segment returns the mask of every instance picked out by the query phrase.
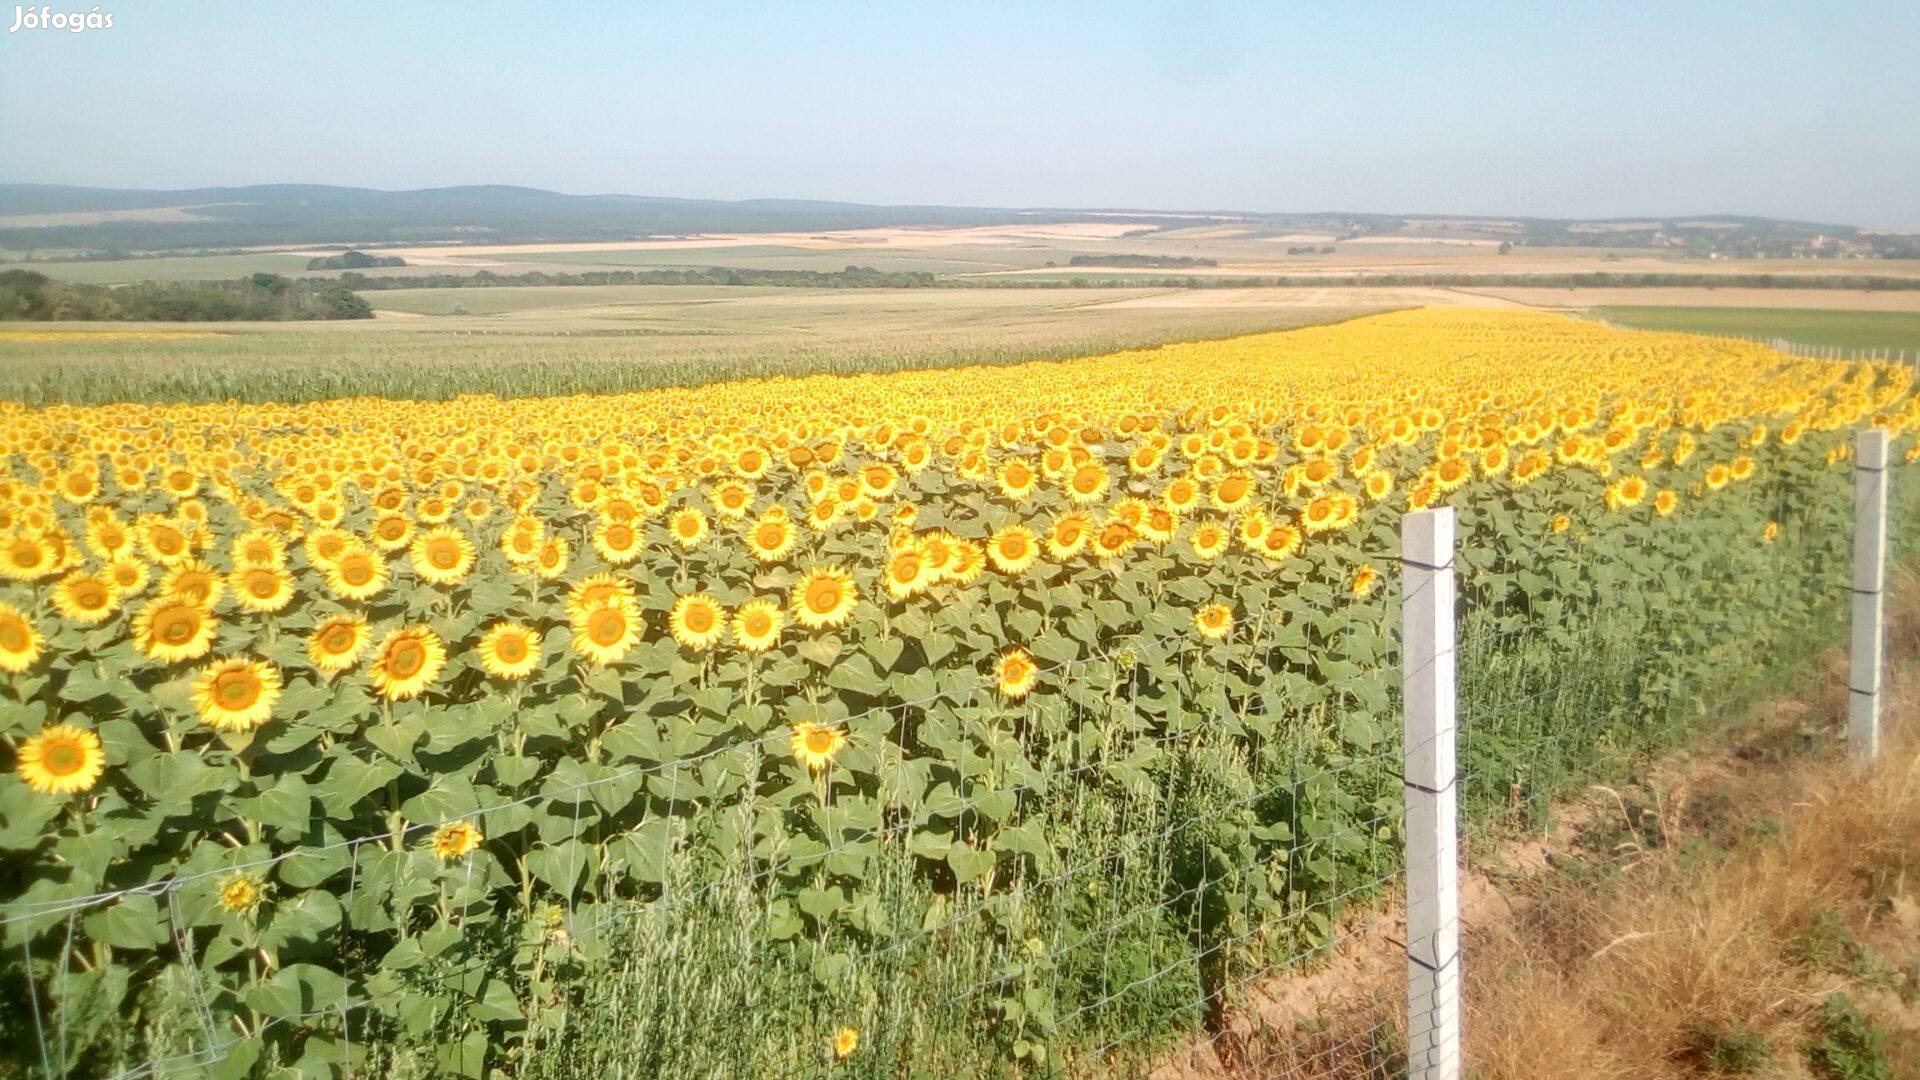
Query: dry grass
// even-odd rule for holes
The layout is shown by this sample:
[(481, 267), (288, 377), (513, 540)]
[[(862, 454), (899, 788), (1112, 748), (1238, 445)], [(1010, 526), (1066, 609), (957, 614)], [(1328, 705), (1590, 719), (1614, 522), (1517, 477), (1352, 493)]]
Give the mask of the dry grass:
[[(1804, 1050), (1824, 1038), (1819, 1015), (1831, 994), (1845, 994), (1888, 1035), (1887, 1076), (1920, 1076), (1920, 815), (1920, 670), (1895, 671), (1886, 719), (1889, 738), (1879, 766), (1863, 774), (1827, 732), (1807, 728), (1843, 710), (1843, 672), (1835, 662), (1817, 701), (1774, 708), (1729, 751), (1659, 770), (1633, 791), (1614, 794), (1612, 815), (1590, 817), (1558, 868), (1523, 882), (1513, 917), (1473, 926), (1468, 977), (1468, 1056), (1479, 1076), (1520, 1080), (1681, 1077), (1745, 1071), (1769, 1076), (1812, 1076)], [(1915, 661), (1920, 614), (1908, 608), (1895, 625), (1896, 656)]]
[[(1831, 657), (1825, 682), (1808, 700), (1774, 702), (1717, 745), (1665, 761), (1629, 789), (1595, 789), (1581, 806), (1567, 807), (1552, 833), (1479, 857), (1465, 890), (1466, 1058), (1474, 1080), (1613, 1080), (1716, 1076), (1887, 1078), (1920, 1077), (1920, 608), (1896, 615), (1885, 745), (1879, 766), (1864, 773), (1850, 762), (1838, 737), (1845, 698), (1843, 661)], [(1341, 957), (1349, 977), (1310, 1022), (1267, 1016), (1267, 1034), (1210, 1047), (1196, 1067), (1190, 1054), (1165, 1076), (1386, 1077), (1401, 1075), (1403, 968), (1389, 932), (1355, 936), (1363, 955)], [(1835, 994), (1844, 996), (1883, 1040), (1877, 1071), (1825, 1071), (1809, 1049), (1836, 1038), (1825, 1017)]]
[(1733, 1032), (1748, 1031), (1768, 1048), (1773, 1073), (1791, 1075), (1801, 1047), (1816, 1040), (1815, 1015), (1830, 993), (1846, 992), (1887, 1027), (1905, 1030), (1904, 1061), (1892, 1075), (1920, 1075), (1913, 1010), (1899, 996), (1914, 992), (1907, 966), (1920, 958), (1912, 869), (1920, 865), (1920, 748), (1908, 726), (1879, 769), (1864, 779), (1838, 754), (1798, 763), (1781, 772), (1767, 765), (1710, 789), (1721, 805), (1701, 813), (1669, 805), (1667, 815), (1683, 823), (1677, 831), (1625, 819), (1614, 824), (1624, 833), (1649, 833), (1638, 865), (1595, 882), (1577, 871), (1542, 878), (1518, 919), (1486, 929), (1469, 957), (1469, 1058), (1488, 1078), (1629, 1078), (1702, 1075)]

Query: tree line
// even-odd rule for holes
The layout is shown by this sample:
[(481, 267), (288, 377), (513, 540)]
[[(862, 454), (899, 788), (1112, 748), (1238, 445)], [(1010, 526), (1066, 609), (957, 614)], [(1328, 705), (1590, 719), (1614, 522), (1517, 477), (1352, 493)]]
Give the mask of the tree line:
[(376, 255), (351, 249), (336, 255), (310, 258), (305, 269), (312, 271), (339, 270), (354, 270), (370, 268), (390, 268), (407, 266), (406, 260), (398, 256)]
[(343, 273), (337, 281), (352, 290), (373, 291), (389, 289), (563, 286), (650, 285), (763, 286), (831, 288), (929, 288), (941, 283), (933, 273), (883, 270), (850, 265), (839, 271), (700, 267), (642, 270), (585, 271), (572, 273), (538, 272), (504, 275), (483, 270), (469, 275), (447, 274), (372, 276), (351, 272)]
[(1144, 268), (1162, 268), (1173, 269), (1195, 267), (1217, 267), (1217, 259), (1202, 257), (1137, 254), (1123, 254), (1073, 255), (1067, 263), (1072, 267), (1093, 266)]
[(372, 318), (372, 307), (340, 282), (328, 280), (297, 280), (270, 273), (257, 273), (236, 280), (183, 282), (143, 282), (113, 287), (57, 281), (35, 271), (13, 269), (0, 272), (0, 320), (71, 321), (162, 321), (167, 322), (319, 320)]

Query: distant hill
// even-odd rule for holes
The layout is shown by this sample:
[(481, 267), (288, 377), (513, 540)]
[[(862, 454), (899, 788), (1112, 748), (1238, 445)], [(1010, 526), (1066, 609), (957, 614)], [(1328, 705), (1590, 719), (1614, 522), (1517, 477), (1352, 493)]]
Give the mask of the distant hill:
[(1259, 235), (1324, 234), (1328, 240), (1454, 237), (1502, 241), (1517, 245), (1676, 248), (1699, 254), (1820, 254), (1865, 257), (1913, 251), (1914, 236), (1864, 232), (1852, 226), (1697, 213), (1662, 219), (1576, 220), (1478, 216), (1105, 209), (896, 206), (791, 199), (717, 200), (628, 195), (571, 195), (524, 187), (494, 185), (391, 191), (319, 185), (275, 185), (177, 190), (130, 190), (30, 184), (0, 184), (0, 251), (73, 253), (101, 256), (290, 245), (356, 247), (452, 241), (503, 243), (624, 240), (643, 236), (730, 232), (818, 231), (895, 226), (949, 227), (1107, 219), (1137, 224), (1141, 232), (1225, 222)]
[(484, 242), (611, 240), (662, 234), (842, 229), (904, 225), (961, 226), (1068, 218), (1074, 214), (1032, 214), (1010, 209), (892, 206), (774, 199), (727, 201), (624, 195), (569, 195), (523, 187), (481, 186), (394, 191), (307, 185), (278, 185), (162, 191), (0, 184), (0, 250), (71, 249), (146, 251), (295, 244), (368, 245), (458, 240)]

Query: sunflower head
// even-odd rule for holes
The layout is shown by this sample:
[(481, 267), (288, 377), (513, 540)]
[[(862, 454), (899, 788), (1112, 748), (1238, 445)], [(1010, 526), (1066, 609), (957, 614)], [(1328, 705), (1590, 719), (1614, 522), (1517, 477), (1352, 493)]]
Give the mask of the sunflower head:
[(696, 507), (682, 509), (674, 513), (669, 522), (669, 531), (674, 542), (684, 550), (692, 550), (706, 537), (708, 530), (707, 518), (703, 512)]
[(23, 741), (18, 748), (16, 768), (24, 782), (34, 791), (44, 794), (62, 795), (89, 790), (97, 783), (105, 768), (101, 741), (96, 733), (75, 723), (61, 723), (48, 726)]
[(370, 640), (370, 631), (365, 620), (355, 615), (345, 615), (326, 620), (312, 631), (307, 642), (307, 655), (313, 666), (325, 674), (334, 674), (352, 667)]
[(848, 741), (846, 733), (836, 724), (824, 724), (804, 722), (793, 725), (789, 739), (790, 747), (795, 758), (812, 771), (824, 769), (844, 747)]
[(475, 562), (475, 549), (464, 533), (451, 526), (441, 526), (417, 535), (410, 547), (413, 568), (423, 581), (438, 586), (455, 585), (466, 577)]
[(1032, 566), (1038, 558), (1040, 547), (1038, 539), (1030, 528), (1019, 524), (1012, 524), (995, 531), (988, 540), (985, 554), (995, 569), (1005, 574), (1016, 575), (1024, 572)]
[(785, 623), (785, 614), (777, 602), (765, 598), (748, 601), (738, 609), (733, 620), (734, 637), (742, 649), (751, 653), (764, 652), (776, 644)]
[(1038, 667), (1026, 650), (1016, 648), (1004, 653), (995, 660), (994, 675), (999, 693), (1010, 700), (1018, 700), (1027, 696), (1037, 682)]
[(532, 563), (533, 572), (543, 580), (554, 580), (564, 573), (570, 561), (570, 546), (565, 537), (554, 535), (547, 537), (541, 545)]
[(1201, 637), (1211, 640), (1225, 639), (1232, 631), (1234, 622), (1231, 610), (1224, 604), (1216, 603), (1200, 608), (1194, 615), (1195, 630)]
[(53, 591), (53, 601), (62, 616), (81, 625), (97, 625), (113, 615), (118, 605), (118, 592), (110, 581), (99, 575), (76, 570), (62, 577), (56, 584)]
[(165, 663), (176, 663), (200, 658), (209, 651), (217, 630), (217, 622), (203, 606), (187, 598), (176, 595), (163, 595), (145, 604), (135, 618), (134, 635), (136, 643), (149, 658)]
[(257, 565), (235, 570), (230, 576), (229, 585), (236, 603), (246, 610), (261, 613), (276, 612), (286, 607), (294, 595), (292, 579), (284, 570), (274, 565)]
[(793, 588), (789, 606), (795, 618), (804, 628), (817, 629), (839, 626), (847, 621), (858, 598), (858, 591), (851, 574), (838, 566), (812, 568)]
[(777, 562), (791, 552), (796, 542), (796, 529), (792, 522), (784, 515), (765, 514), (747, 530), (747, 544), (750, 551), (757, 560), (767, 563)]
[(480, 664), (487, 673), (496, 678), (511, 680), (523, 679), (530, 675), (540, 663), (541, 637), (538, 631), (520, 623), (502, 622), (494, 625), (482, 637), (478, 646)]
[(410, 626), (391, 631), (375, 651), (369, 669), (370, 678), (376, 691), (388, 700), (404, 700), (419, 696), (432, 684), (444, 666), (446, 657), (445, 647), (437, 633), (426, 626)]
[(669, 614), (669, 629), (674, 640), (684, 647), (693, 650), (704, 650), (716, 644), (725, 633), (726, 612), (711, 595), (698, 593), (680, 597), (675, 603)]
[(243, 914), (254, 909), (263, 900), (263, 889), (261, 880), (246, 873), (236, 873), (226, 878), (219, 888), (218, 899), (222, 908), (231, 913)]
[(223, 732), (240, 733), (250, 731), (268, 720), (281, 689), (281, 680), (277, 669), (264, 661), (229, 658), (209, 664), (194, 681), (192, 696), (195, 707), (203, 722)]
[(478, 848), (484, 840), (484, 834), (477, 824), (471, 821), (463, 820), (447, 823), (437, 828), (431, 836), (430, 845), (437, 858), (442, 862), (449, 862), (465, 857)]
[(639, 616), (633, 601), (619, 596), (613, 596), (581, 612), (573, 622), (574, 632), (573, 643), (575, 651), (597, 666), (611, 664), (622, 658), (639, 640)]

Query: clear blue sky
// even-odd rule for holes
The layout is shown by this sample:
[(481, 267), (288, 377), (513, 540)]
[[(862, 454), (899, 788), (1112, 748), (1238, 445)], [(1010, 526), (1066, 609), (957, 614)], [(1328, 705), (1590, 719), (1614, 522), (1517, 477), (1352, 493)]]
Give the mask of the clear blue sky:
[(1920, 229), (1920, 7), (1906, 3), (1631, 2), (1510, 4), (1180, 3), (278, 3), (267, 0), (105, 0), (111, 30), (0, 32), (0, 180), (159, 188), (274, 182), (318, 182), (393, 188), (505, 182), (563, 190), (732, 198), (803, 197), (894, 203), (1487, 213), (1594, 216), (1735, 212)]

